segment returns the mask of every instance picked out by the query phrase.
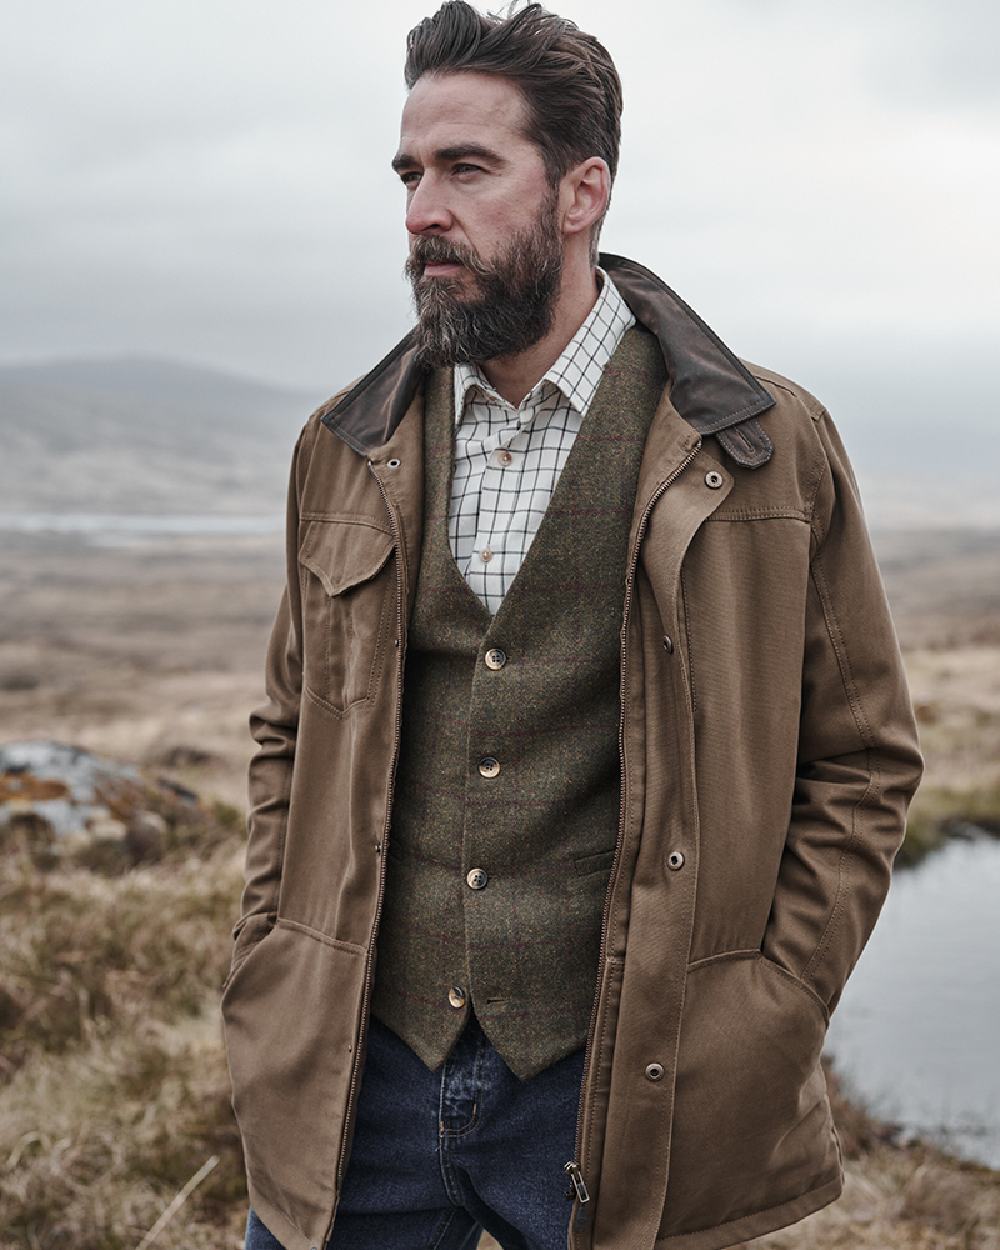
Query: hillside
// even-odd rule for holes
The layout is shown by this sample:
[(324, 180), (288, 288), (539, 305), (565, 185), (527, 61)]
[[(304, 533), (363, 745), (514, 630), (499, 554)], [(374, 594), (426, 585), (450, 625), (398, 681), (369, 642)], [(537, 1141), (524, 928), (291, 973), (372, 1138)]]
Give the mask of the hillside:
[[(14, 512), (181, 514), (201, 513), (250, 514), (282, 508), (290, 452), (296, 435), (310, 412), (347, 380), (337, 374), (323, 390), (284, 388), (207, 366), (152, 356), (133, 355), (0, 366), (0, 514)], [(913, 429), (901, 441), (898, 415), (890, 407), (875, 421), (865, 421), (863, 413), (846, 411), (840, 425), (858, 475), (868, 521), (875, 527), (1000, 527), (1000, 503), (991, 483), (996, 471), (988, 456), (970, 459), (962, 450), (966, 443), (947, 443), (929, 455), (930, 437)]]
[(0, 366), (0, 498), (4, 512), (20, 512), (249, 513), (282, 505), (293, 441), (307, 416), (327, 396), (287, 390), (213, 369), (152, 357), (140, 356)]

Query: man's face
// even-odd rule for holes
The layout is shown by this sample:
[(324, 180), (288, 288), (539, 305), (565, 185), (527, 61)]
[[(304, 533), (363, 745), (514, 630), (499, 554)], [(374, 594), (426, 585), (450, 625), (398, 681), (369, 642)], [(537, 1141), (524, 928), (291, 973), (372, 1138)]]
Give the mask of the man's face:
[(399, 152), (392, 162), (406, 188), (406, 224), (410, 239), (410, 253), (405, 272), (411, 281), (419, 320), (418, 348), (425, 365), (489, 359), (514, 354), (536, 342), (549, 330), (559, 289), (562, 261), (562, 239), (558, 224), (558, 190), (548, 180), (540, 152), (524, 133), (526, 105), (518, 89), (506, 80), (476, 72), (424, 76), (413, 86), (403, 111)]

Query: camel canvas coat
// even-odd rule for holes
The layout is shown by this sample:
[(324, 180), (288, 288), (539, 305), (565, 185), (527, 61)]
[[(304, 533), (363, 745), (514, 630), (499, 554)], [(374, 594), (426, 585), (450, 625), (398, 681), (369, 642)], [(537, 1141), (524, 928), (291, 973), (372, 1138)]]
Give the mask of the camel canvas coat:
[[(621, 807), (615, 855), (605, 904), (574, 1156), (565, 1176), (569, 1250), (716, 1250), (792, 1223), (839, 1197), (844, 1167), (819, 1059), (830, 1017), (880, 912), (923, 764), (897, 640), (850, 463), (829, 412), (801, 386), (741, 360), (657, 277), (633, 261), (605, 254), (599, 260), (662, 349), (668, 378), (643, 449), (624, 578), (620, 678)], [(291, 459), (286, 528), (287, 576), (266, 652), (266, 702), (253, 710), (245, 884), (220, 1008), (235, 1112), (243, 1142), (250, 1202), (286, 1250), (321, 1250), (333, 1229), (363, 1069), (399, 737), (407, 636), (422, 524), (422, 380), (409, 335), (367, 375), (314, 411), (302, 428)]]

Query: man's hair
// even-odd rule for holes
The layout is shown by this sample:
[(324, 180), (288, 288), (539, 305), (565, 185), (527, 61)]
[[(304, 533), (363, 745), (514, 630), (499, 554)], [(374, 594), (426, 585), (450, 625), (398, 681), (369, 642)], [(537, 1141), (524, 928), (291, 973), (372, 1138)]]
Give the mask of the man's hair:
[[(619, 161), (622, 90), (619, 76), (609, 53), (596, 38), (580, 30), (575, 24), (534, 3), (506, 17), (480, 13), (464, 0), (446, 0), (434, 15), (424, 19), (407, 35), (404, 79), (408, 90), (426, 73), (477, 72), (505, 77), (519, 88), (527, 104), (527, 137), (539, 147), (550, 183), (556, 184), (572, 166), (594, 155), (605, 159), (613, 182)], [(603, 215), (593, 228), (592, 249), (594, 256)]]

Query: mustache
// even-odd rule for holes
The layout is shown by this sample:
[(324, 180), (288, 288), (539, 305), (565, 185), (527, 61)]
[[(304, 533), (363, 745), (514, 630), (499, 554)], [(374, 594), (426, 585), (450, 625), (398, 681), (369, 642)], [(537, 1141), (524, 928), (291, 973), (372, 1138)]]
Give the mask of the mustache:
[(449, 241), (437, 236), (420, 236), (415, 242), (404, 266), (404, 275), (412, 281), (421, 277), (426, 264), (461, 264), (475, 274), (483, 276), (490, 271), (477, 254), (470, 246)]

